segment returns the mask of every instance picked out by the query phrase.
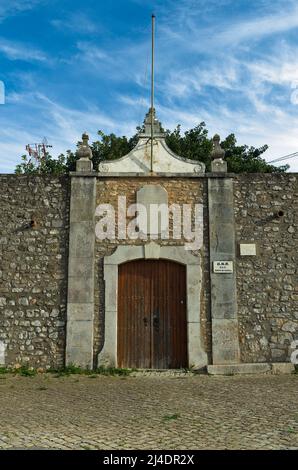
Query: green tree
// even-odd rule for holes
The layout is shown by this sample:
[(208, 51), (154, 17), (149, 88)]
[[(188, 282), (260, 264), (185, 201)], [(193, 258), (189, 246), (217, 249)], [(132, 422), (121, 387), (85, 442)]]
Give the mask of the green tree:
[(75, 169), (75, 164), (76, 158), (75, 154), (70, 151), (66, 151), (66, 157), (64, 154), (60, 154), (57, 159), (53, 158), (51, 155), (47, 154), (38, 161), (38, 162), (24, 154), (21, 158), (22, 162), (16, 166), (15, 173), (18, 174), (64, 174)]
[(221, 144), (221, 146), (225, 151), (225, 159), (228, 165), (228, 171), (235, 173), (240, 173), (244, 172), (253, 173), (262, 173), (285, 172), (290, 166), (286, 165), (278, 167), (268, 164), (262, 156), (268, 148), (267, 144), (257, 149), (256, 147), (244, 145), (239, 147), (237, 144), (236, 138), (234, 134), (229, 134)]
[[(222, 141), (221, 146), (226, 152), (225, 156), (228, 166), (228, 171), (235, 173), (248, 172), (252, 173), (284, 172), (290, 167), (287, 165), (278, 167), (268, 164), (262, 156), (268, 148), (267, 145), (257, 148), (245, 145), (239, 146), (234, 134), (230, 134)], [(181, 132), (181, 126), (179, 125), (172, 131), (166, 129), (166, 142), (170, 149), (177, 154), (185, 158), (193, 160), (197, 160), (205, 163), (208, 172), (211, 164), (210, 153), (212, 149), (212, 139), (208, 137), (208, 131), (204, 122), (201, 123), (184, 133)], [(137, 143), (139, 133), (141, 129), (137, 127), (137, 132), (133, 137), (129, 138), (125, 136), (119, 137), (112, 133), (106, 135), (102, 130), (98, 131), (99, 138), (91, 144), (93, 165), (96, 170), (100, 162), (107, 160), (113, 160), (122, 157), (131, 151)], [(75, 153), (68, 150), (66, 155), (62, 154), (55, 160), (51, 155), (47, 155), (38, 163), (33, 161), (25, 155), (21, 157), (23, 161), (16, 168), (15, 172), (19, 174), (30, 174), (34, 173), (45, 174), (64, 174), (75, 170), (75, 165), (77, 158)]]

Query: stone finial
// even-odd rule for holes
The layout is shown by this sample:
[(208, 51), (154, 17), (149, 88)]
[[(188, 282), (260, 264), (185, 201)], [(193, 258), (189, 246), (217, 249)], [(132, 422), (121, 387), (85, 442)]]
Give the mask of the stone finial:
[(225, 153), (224, 149), (221, 148), (220, 141), (220, 136), (217, 134), (215, 134), (213, 138), (213, 149), (211, 152), (211, 156), (212, 160), (219, 159), (223, 159), (225, 155)]
[(77, 152), (77, 156), (81, 159), (91, 159), (92, 157), (92, 151), (88, 144), (89, 138), (88, 134), (85, 131), (82, 136), (82, 143), (78, 149)]
[(223, 160), (225, 153), (224, 149), (221, 148), (220, 141), (220, 137), (217, 133), (213, 138), (213, 149), (211, 152), (211, 156), (212, 160), (211, 165), (211, 171), (219, 173), (220, 172), (227, 172), (227, 162)]
[(91, 159), (92, 159), (92, 151), (88, 143), (89, 139), (87, 132), (85, 132), (82, 136), (82, 142), (79, 147), (76, 153), (77, 157), (79, 158), (76, 163), (76, 171), (92, 171), (93, 167)]
[(151, 116), (153, 112), (153, 129), (154, 135), (164, 136), (162, 135), (164, 135), (160, 121), (157, 119), (156, 114), (155, 108), (153, 108), (153, 110), (150, 108), (144, 119), (144, 129), (141, 133), (140, 135), (143, 136), (150, 136), (151, 134)]

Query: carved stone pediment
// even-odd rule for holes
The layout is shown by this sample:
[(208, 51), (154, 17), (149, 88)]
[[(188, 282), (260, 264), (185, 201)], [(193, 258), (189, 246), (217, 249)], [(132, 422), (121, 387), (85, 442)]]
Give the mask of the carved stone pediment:
[[(124, 156), (118, 159), (110, 161), (105, 161), (99, 165), (99, 172), (104, 173), (108, 173), (119, 174), (120, 177), (122, 173), (143, 174), (150, 174), (151, 164), (151, 128), (149, 124), (151, 119), (151, 110), (146, 116), (142, 132), (140, 132), (137, 144), (131, 152)], [(161, 125), (155, 116), (154, 110), (154, 118), (153, 159), (153, 174), (196, 174), (205, 172), (205, 167), (204, 163), (198, 161), (186, 159), (177, 155), (169, 149), (166, 143), (165, 138)]]

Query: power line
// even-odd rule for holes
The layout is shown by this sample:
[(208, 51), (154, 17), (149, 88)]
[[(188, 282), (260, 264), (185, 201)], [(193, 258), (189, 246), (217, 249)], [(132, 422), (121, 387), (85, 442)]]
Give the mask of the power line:
[(298, 152), (294, 152), (294, 153), (286, 155), (282, 157), (280, 157), (276, 159), (272, 160), (266, 163), (274, 163), (279, 162), (281, 161), (290, 159), (295, 157), (298, 156)]

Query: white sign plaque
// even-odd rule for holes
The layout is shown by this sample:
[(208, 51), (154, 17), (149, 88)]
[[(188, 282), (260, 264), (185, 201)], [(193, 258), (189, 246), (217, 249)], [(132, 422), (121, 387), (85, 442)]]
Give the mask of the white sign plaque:
[(243, 256), (256, 256), (256, 244), (252, 243), (240, 243), (240, 255)]
[(213, 264), (213, 272), (216, 273), (233, 273), (233, 261), (214, 261)]

